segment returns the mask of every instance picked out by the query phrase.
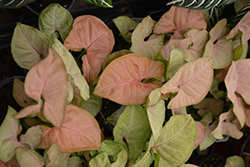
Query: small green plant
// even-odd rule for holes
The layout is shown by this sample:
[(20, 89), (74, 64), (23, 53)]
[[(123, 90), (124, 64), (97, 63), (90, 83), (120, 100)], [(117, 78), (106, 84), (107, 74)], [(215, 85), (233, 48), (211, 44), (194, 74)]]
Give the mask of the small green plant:
[[(239, 130), (245, 126), (249, 126), (249, 110), (250, 98), (248, 94), (250, 80), (249, 75), (250, 61), (246, 58), (250, 28), (249, 20), (250, 12), (246, 13), (234, 27), (230, 29), (226, 19), (219, 20), (211, 29), (207, 27), (208, 23), (205, 18), (202, 10), (196, 10), (173, 6), (156, 24), (149, 15), (139, 23), (125, 16), (117, 17), (113, 21), (125, 39), (131, 46), (112, 53), (115, 43), (114, 35), (105, 23), (97, 17), (89, 15), (80, 16), (73, 21), (72, 17), (67, 10), (56, 4), (51, 4), (39, 17), (39, 30), (29, 26), (18, 23), (15, 29), (11, 45), (11, 49), (14, 59), (21, 67), (29, 70), (24, 82), (15, 79), (13, 96), (23, 109), (17, 112), (9, 106), (7, 115), (0, 129), (0, 155), (1, 163), (5, 165), (36, 166), (68, 166), (73, 167), (79, 164), (92, 167), (101, 166), (149, 166), (153, 163), (157, 166), (191, 166), (185, 163), (195, 149), (205, 150), (217, 140), (222, 139), (227, 135), (239, 140), (244, 134)], [(101, 110), (102, 97), (125, 106), (114, 127), (113, 136), (108, 138), (104, 137), (94, 116)], [(227, 165), (244, 166), (244, 162), (240, 156), (229, 157)], [(172, 117), (165, 123), (165, 100), (169, 101), (167, 108), (172, 110)], [(76, 59), (72, 55), (72, 51), (79, 54)], [(224, 89), (220, 89), (219, 85), (225, 85)]]

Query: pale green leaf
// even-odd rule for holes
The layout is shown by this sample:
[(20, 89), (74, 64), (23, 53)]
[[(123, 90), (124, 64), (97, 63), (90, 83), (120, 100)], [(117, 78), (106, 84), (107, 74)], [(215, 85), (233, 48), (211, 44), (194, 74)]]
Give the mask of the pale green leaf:
[(83, 167), (83, 162), (80, 157), (74, 156), (73, 156), (69, 158), (69, 163), (68, 167)]
[(63, 46), (59, 40), (55, 39), (54, 43), (52, 46), (53, 49), (59, 54), (63, 61), (66, 67), (67, 72), (74, 80), (74, 82), (76, 86), (80, 91), (80, 93), (81, 97), (85, 100), (88, 100), (89, 98), (89, 86), (87, 82), (81, 73), (81, 71), (79, 67), (77, 65), (73, 57), (69, 51)]
[(160, 89), (159, 88), (154, 90), (150, 93), (148, 103), (146, 108), (149, 121), (153, 135), (155, 139), (156, 140), (157, 140), (161, 133), (162, 128), (164, 120), (165, 120), (165, 111), (166, 109), (164, 100), (161, 97)]
[(154, 156), (152, 152), (148, 151), (144, 154), (144, 155), (137, 163), (132, 166), (133, 167), (146, 167), (150, 166), (150, 163), (151, 165), (154, 159)]
[(219, 99), (225, 97), (225, 95), (226, 95), (224, 91), (220, 90), (219, 89), (218, 87), (220, 83), (219, 79), (215, 78), (214, 78), (210, 89), (210, 93), (214, 96), (215, 99)]
[(85, 109), (86, 110), (91, 113), (91, 115), (95, 116), (94, 117), (100, 112), (102, 105), (102, 98), (99, 97), (94, 95), (93, 93), (95, 88), (95, 86), (91, 84), (89, 87), (90, 89), (90, 98), (86, 101), (84, 100), (81, 106), (81, 108)]
[(21, 147), (17, 147), (16, 150), (16, 157), (21, 167), (43, 167), (45, 165), (45, 161), (43, 157), (38, 153), (34, 150), (26, 150)]
[(126, 107), (127, 106), (123, 105), (111, 115), (107, 117), (107, 121), (113, 126), (115, 126), (119, 117)]
[(246, 165), (244, 160), (241, 156), (235, 155), (236, 156), (231, 156), (226, 159), (226, 165), (223, 167), (245, 167)]
[(174, 49), (173, 51), (172, 49), (170, 56), (170, 60), (168, 72), (168, 78), (172, 78), (177, 71), (178, 71), (181, 66), (183, 66), (183, 65), (185, 61), (185, 55), (184, 51), (183, 51), (180, 49)]
[(193, 119), (190, 115), (174, 115), (176, 116), (172, 116), (165, 126), (163, 127), (162, 132), (159, 138), (154, 144), (152, 147), (153, 152), (158, 154), (160, 156), (159, 165), (160, 166), (177, 166), (181, 165), (186, 162), (191, 155), (192, 153), (197, 136), (197, 127), (194, 120)]
[(126, 166), (128, 154), (127, 150), (122, 150), (122, 151), (118, 153), (117, 157), (118, 157), (116, 161), (110, 165), (112, 166), (110, 167), (117, 167)]
[(129, 42), (130, 44), (131, 42), (131, 38), (132, 32), (130, 31), (132, 31), (136, 28), (139, 23), (130, 18), (131, 17), (125, 16), (120, 16), (114, 19), (113, 20), (114, 23), (120, 32), (125, 41)]
[(134, 105), (132, 106), (127, 106), (124, 111), (120, 116), (115, 127), (113, 132), (114, 136), (114, 140), (118, 142), (123, 142), (125, 139), (128, 145), (129, 153), (129, 159), (136, 160), (144, 149), (145, 145), (151, 134), (150, 126), (149, 123), (145, 109), (142, 106), (138, 105)]
[(0, 159), (5, 162), (7, 162), (11, 160), (15, 153), (15, 148), (19, 145), (18, 142), (17, 136), (21, 133), (22, 129), (22, 127), (20, 124), (19, 120), (14, 118), (13, 115), (15, 115), (17, 113), (13, 108), (9, 106), (8, 109), (7, 114), (5, 117), (5, 118), (0, 127)]
[(134, 31), (133, 31), (131, 39), (132, 43), (132, 45), (130, 49), (133, 52), (148, 58), (155, 60), (158, 52), (161, 47), (163, 46), (164, 39), (164, 35), (159, 35), (155, 34), (151, 35), (154, 26), (154, 22), (150, 16), (147, 16), (147, 17), (143, 19), (141, 23), (140, 22)]
[(52, 43), (48, 37), (38, 30), (30, 26), (19, 23), (17, 23), (17, 24), (14, 31), (11, 44), (11, 50), (13, 57), (17, 64), (21, 67), (29, 70), (33, 66), (43, 59), (42, 58), (47, 56), (48, 54), (48, 50)]
[(200, 143), (199, 148), (202, 151), (206, 149), (212, 145), (216, 140), (216, 138), (212, 135), (212, 131), (217, 127), (218, 123), (218, 121), (213, 122), (212, 112), (207, 113), (205, 116), (204, 115), (200, 121), (204, 126), (206, 130), (204, 140)]
[(46, 167), (60, 167), (61, 165), (61, 153), (59, 149), (57, 144), (55, 142), (54, 145), (53, 143), (49, 149), (48, 148), (47, 154), (49, 161), (46, 165)]
[(72, 102), (72, 101), (74, 97), (74, 90), (75, 88), (74, 83), (74, 79), (69, 75), (68, 74), (68, 79), (67, 94), (67, 101), (68, 103)]
[(53, 3), (48, 6), (40, 13), (39, 18), (39, 27), (40, 31), (47, 35), (49, 37), (53, 40), (55, 39), (53, 38), (58, 38), (58, 32), (60, 35), (62, 40), (64, 41), (68, 35), (72, 28), (73, 20), (73, 18), (69, 11), (57, 3)]
[(40, 143), (42, 139), (43, 131), (41, 126), (39, 125), (35, 126), (33, 126), (29, 128), (25, 134), (20, 136), (20, 142), (23, 146), (23, 147), (27, 149), (31, 149), (35, 150)]
[(94, 157), (89, 161), (89, 167), (100, 167), (98, 166), (105, 167), (111, 167), (110, 160), (109, 162), (108, 154), (105, 152), (103, 152)]

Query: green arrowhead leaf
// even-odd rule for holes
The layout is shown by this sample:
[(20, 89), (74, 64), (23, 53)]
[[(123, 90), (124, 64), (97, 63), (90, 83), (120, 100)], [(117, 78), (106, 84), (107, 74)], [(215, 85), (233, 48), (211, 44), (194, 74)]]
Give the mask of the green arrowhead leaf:
[(236, 156), (232, 156), (227, 158), (225, 167), (233, 167), (237, 166), (240, 167), (244, 167), (245, 166), (245, 162), (243, 158), (241, 156), (235, 155)]
[(13, 57), (17, 64), (21, 67), (29, 70), (33, 66), (43, 59), (42, 58), (47, 56), (48, 54), (48, 50), (52, 43), (48, 37), (38, 30), (30, 26), (19, 23), (17, 23), (17, 24), (14, 31), (11, 44), (11, 50)]
[(69, 163), (68, 167), (82, 167), (83, 166), (83, 162), (80, 157), (74, 156), (73, 156), (69, 158)]
[(128, 145), (129, 151), (129, 159), (136, 160), (144, 149), (145, 145), (149, 138), (151, 134), (150, 126), (148, 120), (147, 115), (145, 110), (142, 106), (138, 105), (135, 105), (131, 106), (127, 106), (119, 118), (113, 132), (114, 136), (114, 140), (118, 142), (123, 142), (123, 139), (125, 139)]
[(105, 167), (111, 167), (110, 160), (109, 162), (108, 154), (105, 152), (103, 152), (99, 154), (93, 158), (89, 161), (89, 167), (96, 167), (100, 166)]
[(53, 3), (45, 8), (40, 14), (39, 17), (39, 27), (40, 31), (47, 35), (50, 39), (54, 40), (54, 38), (58, 38), (59, 34), (60, 34), (62, 40), (64, 41), (68, 35), (72, 28), (73, 20), (73, 18), (69, 11), (57, 3)]
[(15, 153), (15, 148), (19, 145), (18, 143), (17, 136), (21, 133), (22, 129), (22, 127), (20, 124), (19, 120), (14, 118), (13, 115), (15, 115), (17, 113), (13, 108), (9, 106), (8, 109), (7, 115), (6, 116), (0, 127), (0, 158), (2, 161), (7, 162), (11, 160)]
[(161, 134), (158, 139), (154, 144), (152, 147), (153, 152), (158, 154), (160, 156), (159, 165), (160, 166), (179, 166), (186, 162), (192, 153), (197, 136), (197, 127), (194, 120), (193, 119), (190, 115), (174, 115), (176, 116), (172, 116), (165, 126), (163, 128)]

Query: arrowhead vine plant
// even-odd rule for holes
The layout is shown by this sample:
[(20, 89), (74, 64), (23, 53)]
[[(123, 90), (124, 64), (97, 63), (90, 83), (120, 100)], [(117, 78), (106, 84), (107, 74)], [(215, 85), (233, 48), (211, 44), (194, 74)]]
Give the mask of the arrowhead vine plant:
[[(216, 140), (223, 139), (226, 135), (239, 140), (243, 135), (241, 129), (245, 126), (250, 126), (250, 94), (250, 74), (250, 60), (246, 58), (248, 47), (247, 41), (250, 37), (250, 12), (239, 9), (238, 13), (246, 12), (240, 20), (238, 14), (230, 20), (226, 18), (220, 20), (213, 25), (205, 16), (207, 9), (197, 10), (173, 6), (156, 23), (150, 16), (144, 17), (140, 23), (126, 16), (121, 16), (112, 20), (125, 41), (129, 44), (128, 48), (121, 46), (119, 51), (112, 51), (116, 42), (113, 33), (103, 21), (95, 16), (87, 15), (80, 16), (73, 20), (69, 12), (58, 4), (52, 4), (43, 11), (39, 18), (39, 30), (21, 23), (17, 23), (13, 36), (11, 47), (13, 57), (19, 66), (28, 70), (25, 81), (14, 79), (13, 96), (22, 108), (19, 112), (9, 106), (7, 114), (0, 128), (0, 166), (12, 166), (33, 167), (46, 166), (61, 167), (88, 166), (92, 167), (103, 166), (129, 166), (138, 167), (151, 165), (163, 167), (185, 166), (194, 149), (205, 150), (211, 146)], [(106, 137), (95, 118), (101, 107), (103, 98), (108, 99), (122, 105), (123, 109), (115, 123), (112, 136)], [(229, 166), (240, 162), (244, 164), (239, 156), (235, 156), (228, 159)], [(166, 109), (170, 109), (172, 113), (169, 119), (165, 118)]]

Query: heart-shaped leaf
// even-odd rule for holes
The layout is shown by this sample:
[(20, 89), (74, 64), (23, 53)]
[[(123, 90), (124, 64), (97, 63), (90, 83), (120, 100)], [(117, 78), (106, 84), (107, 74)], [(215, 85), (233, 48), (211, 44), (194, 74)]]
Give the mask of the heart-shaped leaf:
[(199, 29), (206, 29), (207, 25), (203, 15), (203, 12), (200, 10), (194, 10), (180, 7), (172, 6), (168, 12), (167, 12), (163, 15), (155, 26), (153, 32), (159, 34), (174, 32), (172, 39), (180, 39), (184, 38), (183, 34), (189, 30), (194, 28)]
[(204, 126), (206, 130), (204, 140), (200, 143), (199, 148), (202, 151), (206, 149), (212, 145), (216, 140), (216, 138), (212, 135), (212, 131), (217, 127), (218, 123), (218, 121), (214, 121), (213, 123), (213, 119), (212, 112), (207, 113), (205, 116), (204, 115), (200, 121)]
[(115, 125), (113, 133), (114, 135), (114, 141), (115, 141), (123, 143), (123, 139), (127, 141), (129, 152), (129, 159), (136, 160), (144, 149), (145, 145), (149, 138), (151, 134), (150, 126), (148, 120), (147, 115), (145, 110), (142, 106), (138, 105), (134, 106), (127, 106), (123, 112), (118, 119), (116, 126)]
[(130, 49), (133, 52), (148, 58), (155, 60), (157, 54), (159, 50), (163, 44), (164, 40), (164, 35), (157, 35), (155, 34), (151, 35), (154, 26), (154, 22), (150, 16), (147, 16), (147, 17), (143, 19), (141, 23), (138, 24), (138, 25), (133, 32), (131, 37), (132, 45)]
[(59, 40), (55, 39), (54, 43), (52, 46), (53, 49), (59, 54), (63, 61), (66, 67), (67, 72), (73, 79), (75, 86), (80, 90), (80, 94), (81, 96), (84, 100), (88, 100), (89, 96), (89, 88), (88, 84), (85, 79), (81, 73), (81, 71), (77, 65), (74, 58), (68, 50), (63, 46)]
[[(225, 79), (225, 84), (228, 91), (228, 97), (232, 102), (234, 104), (233, 111), (236, 116), (240, 122), (241, 126), (243, 127), (245, 123), (246, 117), (243, 104), (241, 99), (241, 96), (247, 104), (250, 104), (250, 97), (248, 93), (250, 89), (249, 80), (250, 82), (250, 77), (248, 73), (250, 69), (250, 60), (248, 59), (243, 59), (232, 63), (232, 64), (229, 70)], [(240, 94), (240, 98), (237, 94)]]
[(213, 113), (213, 116), (219, 116), (222, 111), (224, 106), (224, 102), (223, 101), (219, 99), (210, 98), (206, 98), (204, 99), (199, 103), (192, 106), (195, 107), (193, 108), (199, 109), (198, 112), (199, 115), (202, 116), (206, 115), (206, 113), (211, 112)]
[(88, 112), (76, 106), (72, 105), (67, 105), (66, 110), (65, 118), (63, 123), (60, 127), (56, 128), (56, 127), (52, 128), (44, 126), (42, 126), (43, 130), (43, 138), (39, 146), (37, 147), (48, 149), (53, 143), (57, 143), (58, 146), (61, 152), (73, 152), (87, 150), (98, 149), (100, 144), (101, 136), (101, 134), (99, 126), (94, 117)]
[(179, 166), (186, 162), (192, 153), (197, 136), (197, 127), (194, 120), (193, 119), (190, 115), (174, 115), (176, 116), (172, 116), (165, 126), (163, 128), (158, 140), (156, 141), (152, 147), (153, 152), (158, 154), (160, 156), (159, 165), (160, 166)]
[(35, 150), (40, 143), (42, 139), (43, 131), (41, 126), (39, 125), (31, 127), (30, 127), (25, 134), (20, 136), (20, 144), (26, 149), (31, 149)]
[(93, 158), (89, 161), (89, 167), (96, 167), (98, 166), (111, 167), (110, 160), (109, 162), (108, 154), (105, 152), (103, 152), (99, 154)]
[(249, 24), (250, 16), (250, 10), (248, 13), (244, 15), (244, 16), (240, 21), (230, 32), (226, 37), (228, 39), (232, 39), (238, 32), (238, 31), (242, 32), (242, 38), (241, 36), (242, 44), (242, 45), (246, 45), (244, 44), (249, 40), (250, 36), (250, 32), (249, 34), (250, 28)]
[(13, 96), (18, 104), (22, 107), (27, 107), (25, 106), (32, 105), (34, 102), (34, 100), (27, 96), (24, 89), (24, 83), (20, 80), (17, 78), (14, 79), (13, 88)]
[[(64, 64), (58, 53), (51, 49), (50, 48), (49, 54), (46, 59), (35, 65), (28, 73), (25, 82), (25, 90), (27, 95), (37, 101), (39, 103), (35, 106), (34, 105), (26, 107), (26, 110), (23, 110), (14, 117), (19, 118), (24, 117), (28, 115), (34, 114), (38, 114), (40, 111), (40, 104), (42, 103), (42, 99), (44, 100), (43, 113), (46, 119), (50, 121), (55, 127), (60, 127), (63, 121), (65, 113), (65, 105), (67, 97), (67, 82), (68, 82), (66, 69)], [(37, 106), (39, 110), (34, 110), (32, 109)]]
[(165, 112), (166, 108), (165, 107), (165, 103), (163, 99), (161, 97), (161, 93), (159, 88), (158, 88), (154, 90), (150, 93), (148, 100), (148, 103), (146, 107), (148, 117), (152, 132), (155, 139), (156, 140), (157, 140), (161, 133), (163, 123), (165, 119)]
[(15, 148), (19, 145), (17, 137), (21, 132), (22, 131), (22, 127), (20, 124), (19, 120), (14, 118), (13, 115), (17, 113), (13, 108), (9, 106), (8, 109), (6, 116), (0, 127), (0, 158), (3, 162), (7, 162), (11, 160), (15, 153)]
[(16, 150), (16, 157), (20, 165), (20, 166), (25, 167), (43, 167), (45, 165), (45, 161), (43, 157), (38, 153), (34, 150), (28, 149), (30, 150), (26, 150), (21, 147), (17, 147)]
[(40, 13), (39, 18), (39, 30), (45, 34), (53, 40), (55, 39), (53, 38), (58, 38), (59, 34), (60, 34), (62, 40), (64, 41), (68, 35), (72, 28), (73, 20), (72, 16), (69, 11), (57, 3), (53, 3), (48, 6)]
[(224, 98), (226, 95), (224, 91), (220, 90), (219, 89), (218, 87), (220, 83), (219, 79), (215, 78), (214, 77), (210, 90), (210, 92), (214, 97), (216, 99)]
[(60, 166), (61, 164), (61, 153), (56, 143), (52, 144), (48, 151), (46, 153), (48, 157), (49, 161), (50, 162), (46, 163), (46, 167), (51, 167)]
[(102, 65), (105, 60), (111, 52), (113, 48), (114, 44), (114, 37), (112, 33), (102, 20), (94, 16), (85, 15), (79, 17), (74, 20), (73, 28), (69, 35), (64, 43), (65, 47), (70, 50), (74, 50), (78, 51), (83, 49), (87, 49), (87, 54), (83, 56), (83, 70), (84, 76), (88, 83), (92, 82), (97, 75), (98, 75), (101, 70)]
[(200, 58), (198, 59), (190, 62), (182, 66), (172, 78), (166, 83), (161, 87), (161, 91), (163, 94), (170, 93), (174, 93), (178, 92), (178, 94), (172, 99), (168, 105), (168, 109), (169, 107), (171, 109), (184, 107), (189, 105), (196, 104), (202, 100), (205, 97), (209, 90), (212, 83), (213, 77), (213, 72), (212, 63), (211, 59), (205, 58)]
[(129, 42), (130, 44), (131, 42), (131, 38), (132, 32), (130, 31), (132, 31), (136, 28), (139, 23), (130, 18), (131, 17), (125, 16), (120, 16), (114, 19), (113, 20), (114, 23), (120, 32), (125, 41)]
[(95, 89), (94, 94), (98, 95), (124, 105), (134, 105), (143, 104), (147, 102), (147, 98), (151, 91), (161, 86), (161, 83), (157, 81), (150, 81), (150, 79), (160, 79), (165, 72), (165, 64), (161, 62), (152, 60), (135, 54), (128, 54), (121, 57), (111, 62), (106, 68), (103, 72)]
[(205, 29), (201, 30), (195, 29), (191, 29), (193, 30), (190, 30), (186, 33), (184, 35), (187, 39), (187, 37), (191, 38), (192, 43), (188, 48), (185, 52), (185, 60), (189, 62), (190, 61), (195, 60), (203, 56), (204, 50), (205, 50), (205, 46), (208, 40), (208, 33)]
[(132, 166), (133, 167), (150, 166), (152, 163), (154, 159), (154, 154), (152, 152), (148, 151), (143, 155), (143, 156), (137, 163)]
[(221, 37), (224, 37), (228, 32), (228, 27), (226, 27), (227, 21), (226, 19), (223, 19), (217, 23), (210, 31), (209, 33), (211, 38), (208, 42), (205, 48), (204, 55), (202, 56), (207, 57), (212, 57), (213, 63), (213, 68), (216, 69), (221, 69), (227, 67), (231, 62), (233, 58), (234, 54), (233, 48), (233, 44), (232, 40), (228, 40)]
[(68, 167), (70, 166), (71, 167), (80, 167), (84, 166), (84, 162), (83, 161), (80, 157), (76, 156), (73, 156), (69, 158), (69, 160)]
[(112, 162), (111, 167), (117, 167), (126, 166), (127, 162), (127, 157), (128, 155), (127, 150), (122, 150), (118, 153), (117, 158), (117, 159), (113, 164)]
[(236, 118), (232, 110), (229, 111), (225, 113), (222, 113), (219, 118), (219, 123), (215, 130), (212, 133), (214, 137), (218, 139), (222, 139), (224, 138), (223, 135), (228, 135), (236, 139), (240, 139), (243, 135), (243, 132), (240, 131), (236, 125), (231, 122), (232, 121), (236, 119)]
[(168, 70), (168, 78), (172, 78), (179, 69), (185, 62), (185, 53), (180, 49), (174, 49), (173, 51), (172, 49), (170, 56), (170, 60)]
[(11, 44), (11, 52), (16, 63), (21, 67), (29, 70), (32, 67), (48, 55), (48, 50), (52, 43), (48, 37), (38, 30), (30, 26), (19, 23), (17, 23), (17, 24), (14, 31)]

